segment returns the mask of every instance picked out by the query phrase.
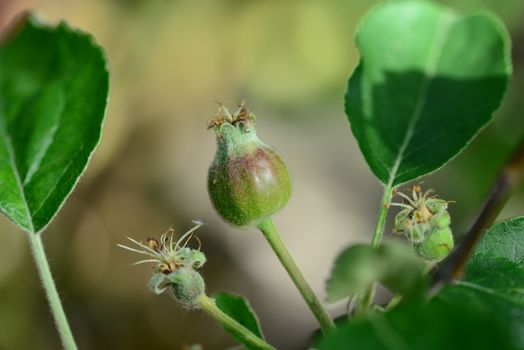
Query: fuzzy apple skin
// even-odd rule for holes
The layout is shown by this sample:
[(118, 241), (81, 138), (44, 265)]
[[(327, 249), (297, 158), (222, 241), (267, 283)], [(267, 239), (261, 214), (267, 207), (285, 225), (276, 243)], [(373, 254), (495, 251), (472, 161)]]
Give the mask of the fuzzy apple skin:
[(225, 221), (235, 226), (242, 227), (251, 227), (255, 226), (264, 219), (271, 216), (283, 208), (291, 195), (291, 180), (286, 165), (278, 153), (269, 146), (258, 139), (254, 127), (251, 122), (241, 122), (237, 124), (224, 123), (215, 129), (217, 137), (217, 152), (208, 172), (208, 188), (209, 196), (214, 208)]
[(188, 309), (199, 308), (198, 300), (205, 292), (205, 283), (200, 274), (192, 268), (188, 267), (181, 267), (175, 271), (165, 276), (165, 280), (169, 283), (169, 291), (172, 297), (184, 307)]
[(439, 262), (447, 257), (453, 248), (454, 244), (453, 237), (451, 230), (448, 227), (440, 229), (436, 229), (430, 234), (426, 238), (422, 243), (415, 245), (415, 249), (419, 256), (425, 260), (429, 262)]

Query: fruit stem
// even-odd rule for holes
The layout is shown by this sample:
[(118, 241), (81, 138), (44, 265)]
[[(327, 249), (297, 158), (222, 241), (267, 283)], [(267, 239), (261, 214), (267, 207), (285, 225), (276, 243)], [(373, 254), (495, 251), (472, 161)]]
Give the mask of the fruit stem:
[(33, 257), (38, 270), (42, 285), (44, 289), (55, 321), (56, 327), (60, 336), (64, 349), (69, 350), (76, 350), (77, 348), (75, 341), (66, 317), (56, 286), (54, 282), (46, 256), (40, 234), (29, 233), (28, 235)]
[(217, 307), (214, 299), (209, 297), (205, 294), (202, 294), (198, 299), (198, 303), (201, 309), (230, 331), (234, 332), (237, 337), (242, 340), (245, 345), (250, 344), (249, 349), (275, 350), (275, 348), (257, 336), (234, 319)]
[(380, 204), (375, 231), (372, 241), (372, 247), (375, 248), (379, 247), (381, 243), (384, 231), (387, 215), (390, 205), (392, 197), (393, 191), (393, 186), (388, 183), (385, 187), (383, 197)]
[(273, 223), (271, 219), (268, 218), (264, 220), (257, 226), (264, 235), (279, 259), (298, 289), (302, 296), (317, 319), (324, 334), (335, 327), (334, 323), (324, 308), (307, 282), (298, 266), (296, 264), (294, 260)]

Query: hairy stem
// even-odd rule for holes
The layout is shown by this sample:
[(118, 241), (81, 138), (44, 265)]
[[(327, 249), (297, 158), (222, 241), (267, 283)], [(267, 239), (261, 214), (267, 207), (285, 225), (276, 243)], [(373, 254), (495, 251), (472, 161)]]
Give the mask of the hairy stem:
[(495, 181), (480, 211), (468, 230), (462, 243), (458, 248), (433, 276), (433, 287), (437, 288), (444, 283), (461, 278), (467, 261), (476, 244), (480, 239), (487, 228), (491, 226), (517, 186), (521, 181), (524, 174), (524, 136), (512, 155), (499, 172)]
[(280, 261), (288, 273), (321, 326), (322, 331), (325, 333), (336, 326), (324, 308), (307, 282), (298, 266), (296, 264), (294, 260), (274, 225), (271, 219), (268, 218), (260, 223), (258, 226), (275, 252)]
[(232, 318), (217, 307), (214, 299), (204, 294), (199, 297), (198, 301), (200, 308), (203, 310), (216, 320), (227, 329), (235, 333), (235, 335), (253, 348), (264, 350), (275, 350), (275, 348), (254, 334), (234, 319)]
[(45, 253), (42, 240), (40, 234), (28, 234), (34, 260), (44, 289), (55, 321), (56, 327), (60, 336), (64, 349), (69, 350), (76, 350), (77, 348), (74, 338), (69, 325), (58, 293), (50, 269)]
[(379, 247), (381, 243), (384, 231), (387, 215), (390, 205), (393, 192), (393, 186), (389, 184), (385, 186), (383, 197), (381, 201), (378, 215), (377, 220), (375, 231), (372, 241), (372, 247), (375, 248)]

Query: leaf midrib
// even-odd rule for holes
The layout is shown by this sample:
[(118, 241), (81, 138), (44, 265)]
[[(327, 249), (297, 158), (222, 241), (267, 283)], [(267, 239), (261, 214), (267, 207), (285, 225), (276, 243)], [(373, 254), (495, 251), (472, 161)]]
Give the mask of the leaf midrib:
[(465, 281), (457, 281), (453, 284), (466, 288), (492, 296), (499, 298), (513, 304), (519, 305), (523, 307), (524, 307), (524, 303), (516, 301), (516, 300), (494, 289), (480, 285), (479, 284)]
[(393, 185), (397, 177), (397, 173), (402, 162), (404, 153), (409, 145), (414, 134), (414, 131), (420, 118), (427, 99), (427, 92), (435, 75), (442, 52), (449, 36), (450, 30), (455, 20), (454, 18), (450, 17), (448, 12), (443, 12), (440, 19), (433, 43), (428, 55), (428, 61), (425, 68), (426, 74), (424, 79), (420, 85), (417, 101), (410, 119), (406, 132), (394, 163), (389, 173), (388, 181), (386, 185), (389, 189), (393, 188)]
[[(31, 213), (29, 208), (25, 194), (24, 188), (22, 184), (19, 170), (16, 164), (16, 157), (13, 146), (11, 138), (7, 132), (5, 122), (3, 110), (0, 113), (0, 132), (2, 137), (5, 141), (9, 157), (9, 161), (20, 193), (22, 202), (26, 213), (26, 217), (29, 224), (29, 228), (32, 233), (35, 233), (34, 226)], [(0, 104), (3, 108), (3, 103)], [(0, 101), (1, 103), (1, 96)]]

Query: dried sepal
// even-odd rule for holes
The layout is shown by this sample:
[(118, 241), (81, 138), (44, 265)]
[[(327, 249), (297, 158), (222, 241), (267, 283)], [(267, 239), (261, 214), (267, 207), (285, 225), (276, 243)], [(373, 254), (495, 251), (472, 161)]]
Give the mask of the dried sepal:
[[(175, 271), (179, 268), (189, 266), (193, 268), (199, 268), (206, 262), (205, 255), (200, 251), (201, 243), (197, 236), (193, 233), (204, 224), (200, 221), (192, 221), (196, 225), (175, 241), (174, 238), (175, 234), (173, 229), (171, 228), (161, 235), (159, 240), (149, 237), (146, 244), (129, 237), (126, 238), (137, 246), (136, 248), (120, 244), (116, 244), (121, 248), (147, 256), (147, 259), (140, 260), (134, 263), (136, 265), (146, 263), (153, 263), (155, 272), (159, 272), (164, 274), (168, 274)], [(194, 238), (198, 243), (198, 249), (193, 249), (188, 247), (188, 243)]]

